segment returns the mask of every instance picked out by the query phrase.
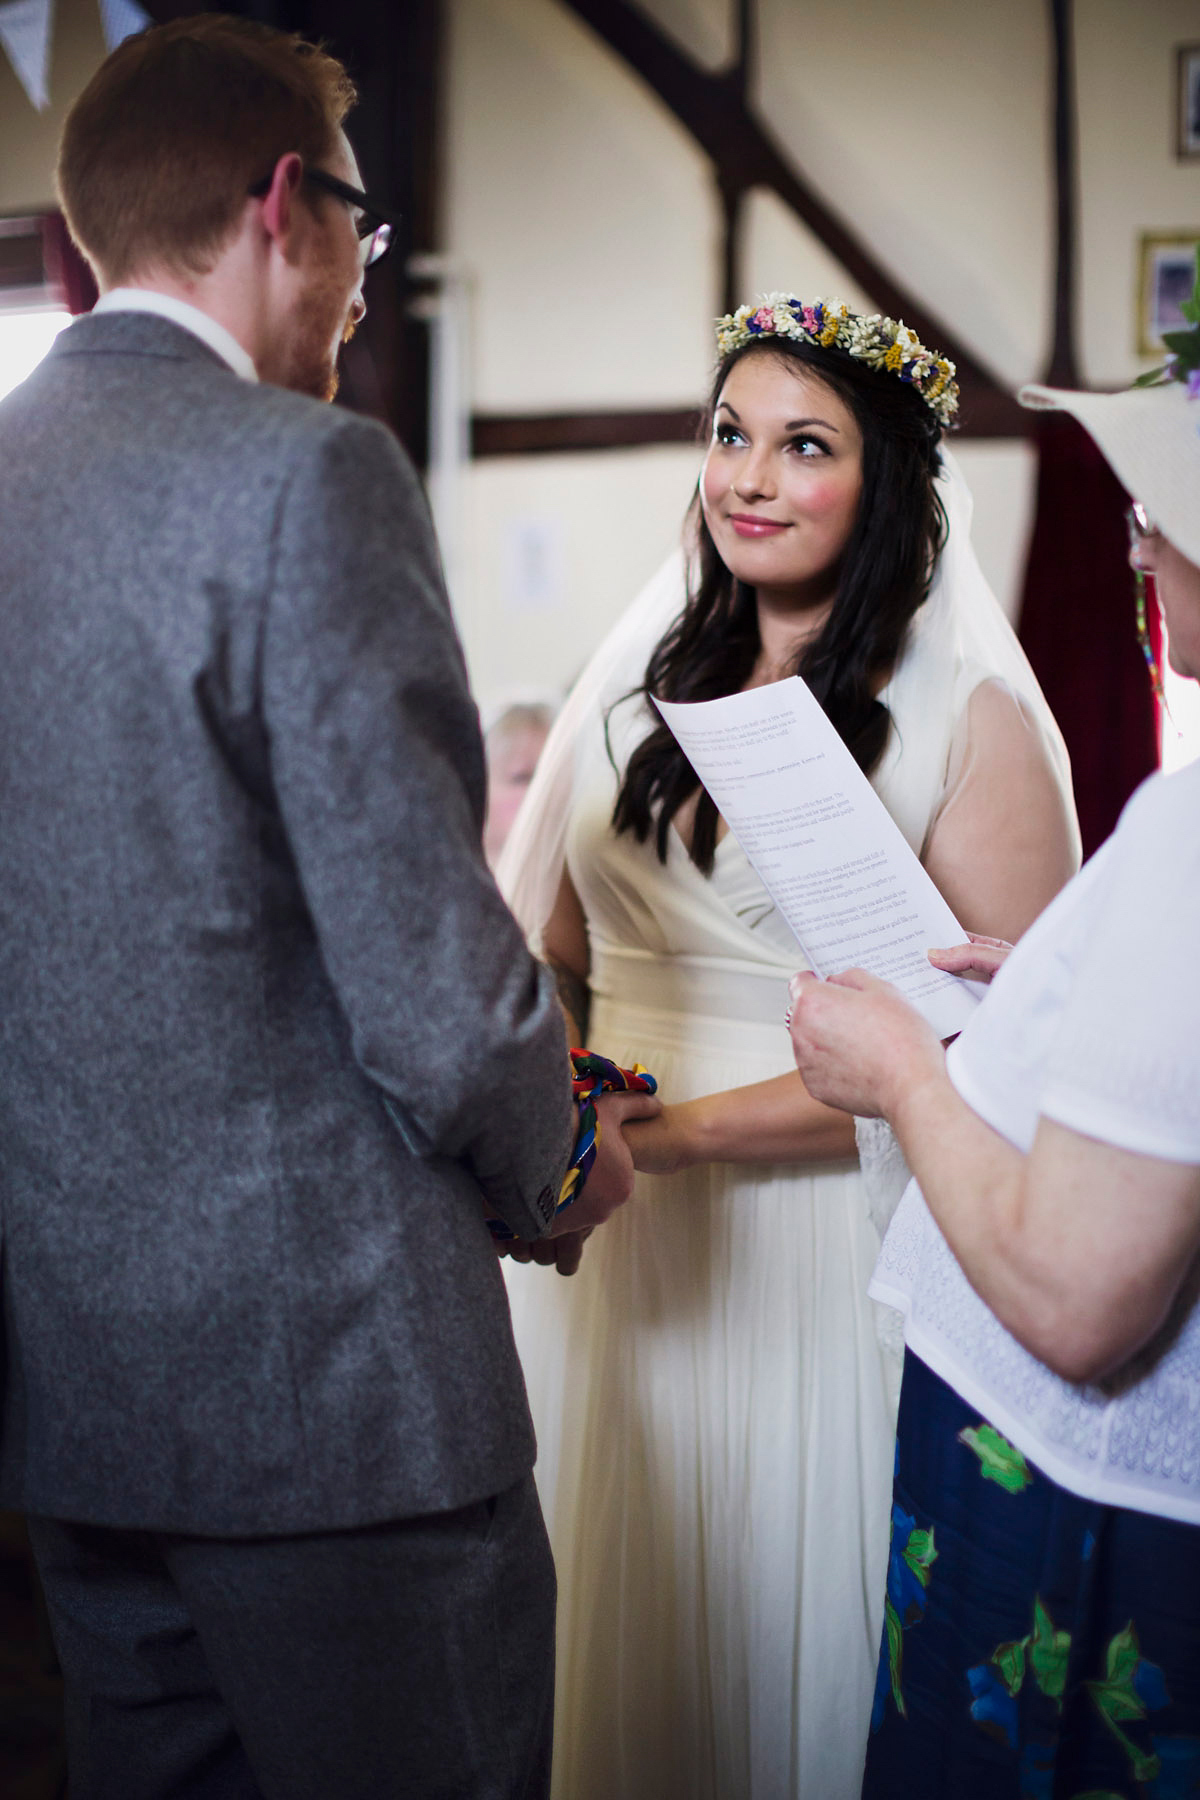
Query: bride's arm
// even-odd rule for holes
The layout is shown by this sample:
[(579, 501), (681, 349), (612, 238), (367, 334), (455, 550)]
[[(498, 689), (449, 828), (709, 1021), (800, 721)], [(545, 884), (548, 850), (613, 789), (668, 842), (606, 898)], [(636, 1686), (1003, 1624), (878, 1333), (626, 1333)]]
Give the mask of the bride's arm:
[[(656, 1119), (630, 1122), (623, 1128), (638, 1169), (664, 1174), (695, 1163), (713, 1161), (768, 1162), (839, 1159), (854, 1156), (854, 1124), (845, 1114), (812, 1100), (797, 1073), (665, 1107)], [(572, 1044), (586, 1043), (590, 959), (584, 910), (569, 876), (564, 869), (553, 911), (543, 933), (543, 955), (555, 974)], [(781, 1014), (779, 1026), (782, 1041), (786, 1028)]]
[(1078, 835), (1069, 795), (1064, 794), (1040, 736), (1020, 704), (1003, 684), (989, 680), (975, 689), (966, 709), (962, 742), (944, 801), (929, 838), (923, 862), (965, 930), (1014, 943), (1078, 868)]
[(790, 1074), (664, 1107), (658, 1118), (630, 1123), (624, 1130), (637, 1170), (664, 1175), (705, 1161), (765, 1164), (849, 1159), (855, 1156), (855, 1131), (852, 1116), (812, 1099), (798, 1074)]
[[(1009, 690), (998, 682), (977, 686), (968, 705), (946, 798), (928, 840), (924, 863), (966, 930), (1015, 942), (1072, 875), (1078, 863), (1077, 830), (1069, 796), (1064, 794), (1041, 737)], [(798, 1076), (789, 1075), (665, 1108), (659, 1117), (627, 1128), (636, 1166), (650, 1173), (665, 1173), (703, 1161), (775, 1162), (827, 1160), (855, 1155), (853, 1120), (813, 1099)]]
[(542, 933), (542, 956), (555, 975), (559, 998), (566, 1020), (569, 1044), (574, 1048), (586, 1045), (590, 1006), (589, 974), (590, 970), (590, 952), (584, 911), (568, 872), (564, 866), (553, 909)]

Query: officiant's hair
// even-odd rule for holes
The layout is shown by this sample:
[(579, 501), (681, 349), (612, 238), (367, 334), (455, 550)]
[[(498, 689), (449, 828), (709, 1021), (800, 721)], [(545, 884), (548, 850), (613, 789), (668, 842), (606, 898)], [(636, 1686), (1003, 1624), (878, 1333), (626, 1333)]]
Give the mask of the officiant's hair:
[(65, 121), (57, 172), (58, 193), (72, 236), (105, 284), (114, 286), (138, 274), (159, 270), (185, 276), (206, 273), (237, 226), (252, 185), (271, 172), (281, 156), (296, 151), (307, 165), (320, 165), (335, 148), (337, 133), (356, 96), (344, 67), (318, 45), (249, 20), (211, 13), (184, 17), (128, 38), (107, 58), (75, 102)]
[[(862, 486), (857, 515), (843, 550), (835, 600), (821, 632), (801, 651), (791, 672), (804, 677), (865, 774), (875, 769), (886, 747), (891, 715), (872, 689), (897, 660), (908, 625), (929, 591), (936, 560), (946, 538), (946, 518), (936, 487), (941, 427), (914, 388), (837, 350), (772, 335), (735, 351), (719, 363), (704, 420), (706, 440), (728, 374), (743, 357), (774, 358), (785, 372), (809, 372), (824, 381), (850, 409), (862, 434)], [(675, 701), (702, 701), (739, 692), (751, 674), (760, 649), (754, 589), (736, 578), (723, 563), (707, 527), (696, 495), (688, 519), (698, 550), (698, 577), (679, 618), (652, 652), (640, 694)], [(716, 846), (718, 812), (667, 727), (660, 723), (630, 756), (614, 807), (613, 826), (644, 842), (653, 834), (659, 860), (666, 863), (671, 819), (699, 789), (690, 856), (702, 873), (711, 874)]]

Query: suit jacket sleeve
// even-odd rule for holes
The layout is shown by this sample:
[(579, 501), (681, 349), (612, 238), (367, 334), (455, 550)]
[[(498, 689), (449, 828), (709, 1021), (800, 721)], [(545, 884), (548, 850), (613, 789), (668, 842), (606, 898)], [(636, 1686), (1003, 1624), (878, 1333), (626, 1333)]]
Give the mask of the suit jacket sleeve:
[(281, 497), (262, 641), (263, 702), (274, 784), (286, 832), (326, 966), (350, 1025), (356, 1060), (381, 1091), (411, 1150), (424, 1157), (452, 1157), (470, 1166), (490, 1204), (520, 1236), (540, 1236), (550, 1219), (574, 1133), (564, 1031), (550, 978), (530, 954), (486, 867), (480, 844), (485, 786), (478, 721), (445, 595), (425, 499), (404, 454), (383, 428), (334, 411), (322, 436), (299, 456)]

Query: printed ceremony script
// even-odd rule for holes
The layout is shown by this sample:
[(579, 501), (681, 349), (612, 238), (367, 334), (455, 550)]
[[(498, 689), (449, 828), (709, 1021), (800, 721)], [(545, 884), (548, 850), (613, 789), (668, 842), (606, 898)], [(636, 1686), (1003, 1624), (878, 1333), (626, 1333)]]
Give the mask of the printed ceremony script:
[(728, 697), (701, 703), (655, 703), (793, 933), (811, 967), (820, 977), (856, 966), (895, 985), (944, 1039), (962, 1029), (978, 1002), (979, 988), (931, 966), (926, 949), (965, 941), (965, 933), (802, 678), (794, 677)]

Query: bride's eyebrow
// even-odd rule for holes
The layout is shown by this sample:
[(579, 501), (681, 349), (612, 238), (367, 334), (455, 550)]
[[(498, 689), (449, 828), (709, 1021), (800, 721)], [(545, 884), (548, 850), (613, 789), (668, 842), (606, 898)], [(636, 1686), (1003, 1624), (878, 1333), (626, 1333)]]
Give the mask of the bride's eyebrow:
[[(840, 436), (840, 428), (831, 422), (815, 417), (788, 421), (782, 428), (788, 432), (816, 426)], [(724, 411), (737, 423), (741, 423), (740, 415), (728, 401), (722, 399), (717, 403), (716, 412)]]

